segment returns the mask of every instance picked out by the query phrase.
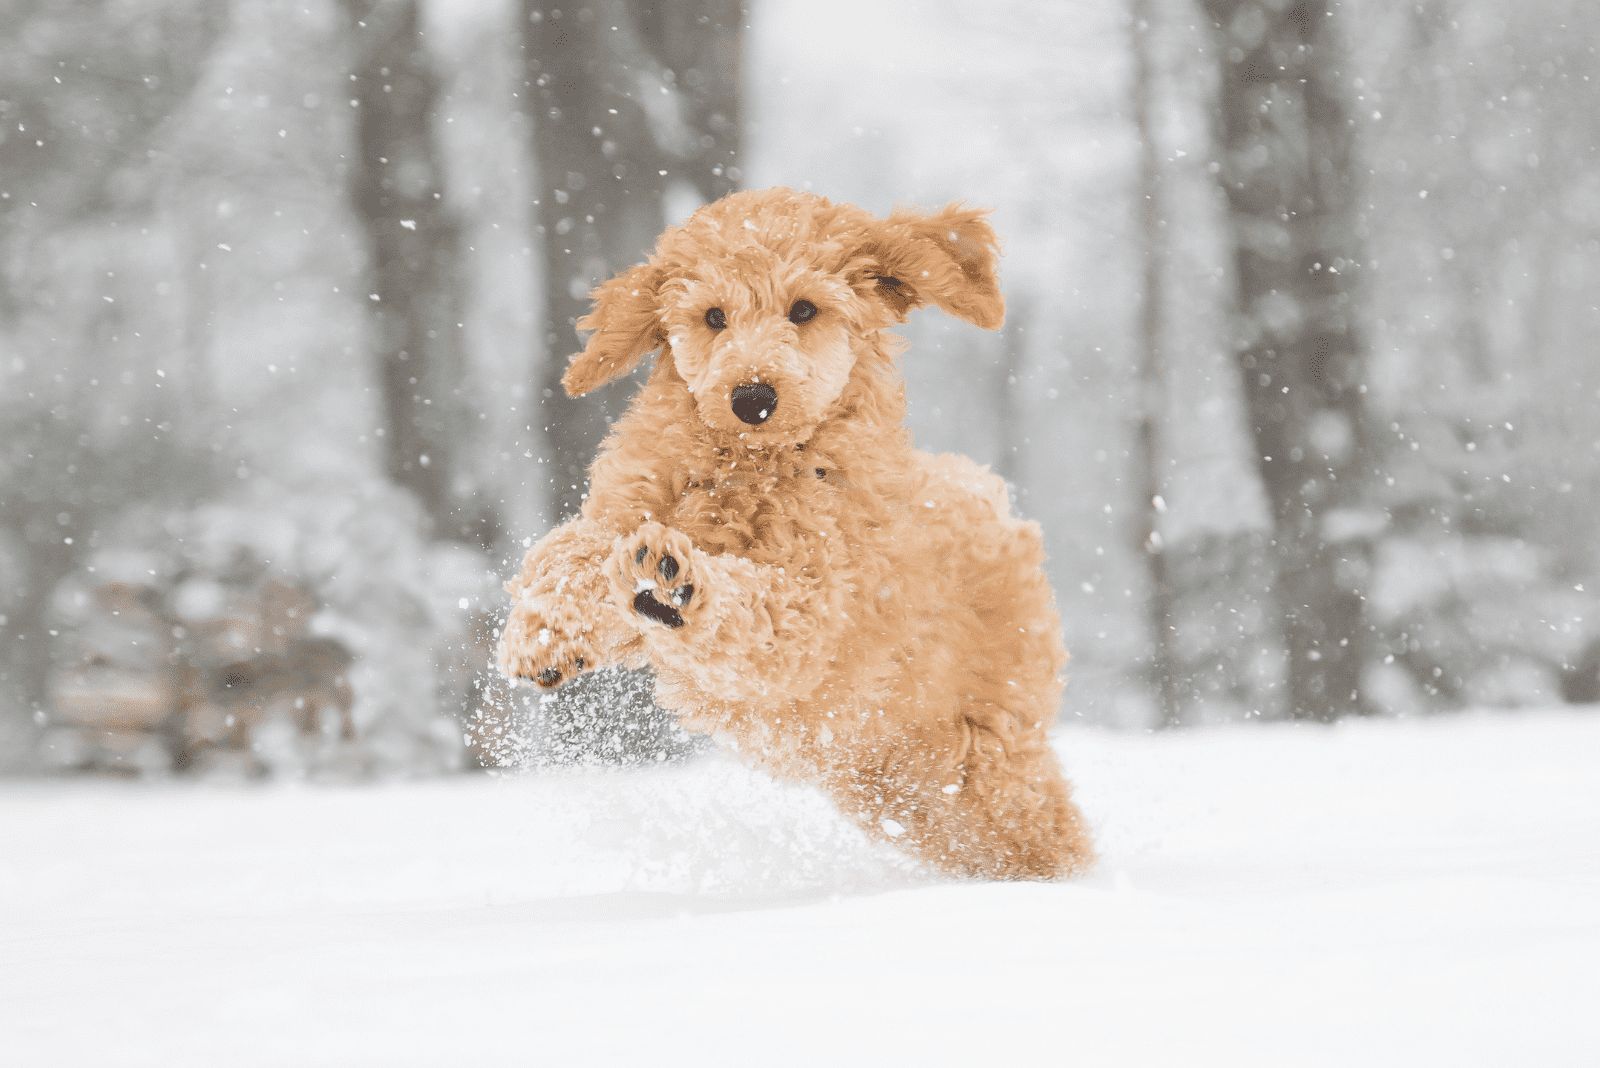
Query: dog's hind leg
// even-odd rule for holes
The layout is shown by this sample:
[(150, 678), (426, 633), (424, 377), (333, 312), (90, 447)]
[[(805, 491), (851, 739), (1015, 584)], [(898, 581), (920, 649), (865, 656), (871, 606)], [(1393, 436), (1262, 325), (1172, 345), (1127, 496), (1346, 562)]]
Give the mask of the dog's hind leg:
[(502, 632), (499, 654), (500, 668), (509, 678), (530, 681), (547, 690), (579, 674), (610, 663), (637, 661), (640, 655), (637, 625), (613, 605), (603, 567), (611, 553), (616, 531), (580, 516), (560, 525), (530, 550), (517, 577), (505, 585), (515, 601)]
[(949, 794), (949, 809), (930, 812), (930, 832), (936, 841), (948, 835), (950, 856), (959, 870), (992, 879), (1054, 879), (1084, 873), (1096, 859), (1089, 827), (1071, 796), (1071, 789), (1043, 732), (1022, 728), (1007, 739), (988, 729), (980, 719), (963, 715), (961, 727), (971, 743), (961, 765), (963, 779), (960, 789)]
[(1084, 873), (1095, 861), (1091, 835), (1041, 731), (1000, 732), (987, 725), (994, 717), (957, 714), (939, 721), (915, 724), (894, 735), (883, 736), (848, 753), (825, 782), (842, 808), (865, 826), (938, 869), (958, 876), (1015, 880), (1052, 880)]

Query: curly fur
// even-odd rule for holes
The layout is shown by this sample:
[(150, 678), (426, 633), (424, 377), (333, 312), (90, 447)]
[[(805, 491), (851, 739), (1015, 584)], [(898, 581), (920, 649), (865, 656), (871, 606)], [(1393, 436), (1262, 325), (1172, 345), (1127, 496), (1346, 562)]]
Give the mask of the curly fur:
[[(649, 381), (601, 447), (584, 509), (534, 546), (508, 590), (516, 600), (503, 632), (501, 663), (506, 674), (548, 687), (608, 662), (655, 667), (657, 700), (685, 724), (780, 777), (817, 784), (860, 824), (952, 874), (1046, 880), (1082, 872), (1093, 860), (1090, 837), (1047, 741), (1066, 660), (1036, 524), (1011, 517), (1003, 481), (963, 457), (919, 453), (904, 426), (904, 389), (894, 360), (903, 343), (887, 329), (927, 302), (988, 329), (1003, 322), (995, 236), (982, 211), (954, 204), (937, 213), (899, 210), (886, 219), (810, 194), (774, 189), (730, 195), (665, 233), (651, 259), (602, 285), (581, 328), (594, 331), (563, 379), (574, 396), (600, 387), (659, 349)], [(735, 386), (760, 382), (779, 398), (765, 423), (746, 425), (730, 406)], [(789, 312), (803, 298), (818, 309), (811, 321), (792, 323)], [(726, 329), (708, 326), (707, 309), (723, 310)]]

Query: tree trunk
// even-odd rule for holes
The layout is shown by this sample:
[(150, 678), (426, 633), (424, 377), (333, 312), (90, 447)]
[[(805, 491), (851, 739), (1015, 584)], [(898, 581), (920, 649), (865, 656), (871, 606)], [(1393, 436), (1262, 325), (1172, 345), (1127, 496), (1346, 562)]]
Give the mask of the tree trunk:
[(452, 487), (457, 446), (469, 423), (461, 395), (464, 354), (459, 276), (459, 228), (444, 200), (444, 173), (431, 127), (439, 96), (439, 83), (419, 33), (417, 0), (345, 0), (354, 48), (351, 93), (355, 101), (358, 149), (350, 180), (351, 197), (367, 232), (370, 254), (368, 299), (386, 417), (384, 439), (385, 465), (390, 478), (414, 492), (433, 522), (435, 534), (491, 546), (498, 535), (493, 508), (459, 500)]
[(1357, 509), (1366, 467), (1367, 437), (1363, 357), (1353, 296), (1360, 251), (1352, 120), (1341, 97), (1339, 60), (1329, 3), (1302, 3), (1286, 10), (1282, 0), (1204, 0), (1220, 34), (1219, 179), (1228, 198), (1237, 289), (1234, 341), (1262, 478), (1274, 515), (1275, 586), (1289, 659), (1287, 713), (1296, 718), (1327, 720), (1364, 709), (1359, 685), (1372, 640), (1363, 616), (1363, 589), (1369, 569), (1371, 526)]
[(1026, 444), (1021, 407), (1022, 391), (1028, 378), (1028, 330), (1034, 319), (1032, 301), (1025, 293), (1008, 296), (1005, 322), (1000, 336), (1000, 362), (993, 380), (993, 405), (997, 459), (993, 470), (1007, 482), (1009, 488), (1014, 488), (1019, 478), (1023, 448)]
[(581, 399), (567, 398), (560, 383), (568, 355), (579, 346), (574, 324), (589, 310), (588, 294), (597, 284), (645, 257), (665, 224), (664, 195), (680, 179), (703, 202), (737, 188), (740, 137), (739, 54), (742, 11), (736, 0), (704, 0), (658, 6), (638, 0), (602, 0), (583, 6), (528, 1), (523, 5), (528, 99), (533, 121), (541, 240), (544, 254), (545, 356), (534, 385), (542, 401), (543, 461), (552, 467), (552, 524), (580, 508), (587, 468), (607, 426), (628, 400), (628, 389), (615, 387)]
[(1140, 351), (1139, 422), (1136, 435), (1137, 461), (1144, 475), (1137, 514), (1142, 518), (1139, 539), (1149, 582), (1148, 619), (1152, 644), (1151, 669), (1161, 699), (1162, 726), (1175, 727), (1182, 724), (1183, 709), (1177, 666), (1173, 650), (1175, 599), (1160, 522), (1165, 507), (1160, 425), (1167, 406), (1161, 354), (1161, 336), (1164, 302), (1164, 246), (1162, 227), (1161, 160), (1151, 110), (1157, 79), (1152, 0), (1134, 0), (1132, 11), (1135, 62), (1133, 92), (1134, 117), (1141, 141), (1138, 185), (1143, 283), (1136, 337)]

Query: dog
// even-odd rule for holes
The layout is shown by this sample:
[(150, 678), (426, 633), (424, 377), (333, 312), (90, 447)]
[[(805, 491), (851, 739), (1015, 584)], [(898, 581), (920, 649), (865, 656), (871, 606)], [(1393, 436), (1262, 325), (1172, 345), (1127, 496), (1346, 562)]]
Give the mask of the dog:
[(997, 278), (998, 241), (984, 211), (955, 204), (933, 213), (899, 209), (886, 219), (813, 194), (776, 188), (730, 194), (662, 234), (653, 256), (597, 288), (579, 330), (593, 331), (562, 379), (573, 397), (598, 389), (657, 353), (649, 380), (599, 449), (583, 509), (533, 546), (507, 590), (515, 601), (501, 635), (500, 666), (507, 675), (547, 689), (604, 664), (654, 667), (657, 701), (683, 724), (778, 777), (817, 785), (860, 825), (947, 874), (990, 879), (1054, 879), (1082, 873), (1094, 860), (1091, 837), (1048, 741), (1066, 660), (1037, 524), (1011, 517), (1005, 482), (964, 457), (919, 453), (904, 425), (904, 387), (894, 361), (906, 344), (888, 330), (929, 302), (980, 327), (998, 329), (1005, 315)]

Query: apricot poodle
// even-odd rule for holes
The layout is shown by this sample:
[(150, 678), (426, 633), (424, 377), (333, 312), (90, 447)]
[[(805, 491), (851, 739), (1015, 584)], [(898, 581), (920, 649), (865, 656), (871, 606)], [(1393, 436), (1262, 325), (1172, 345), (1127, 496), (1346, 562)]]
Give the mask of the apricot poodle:
[(905, 390), (894, 362), (904, 343), (887, 329), (927, 302), (991, 330), (1003, 322), (995, 236), (982, 211), (953, 205), (933, 214), (902, 210), (885, 219), (814, 195), (780, 188), (729, 195), (662, 235), (654, 255), (596, 290), (594, 311), (577, 325), (594, 332), (563, 378), (574, 397), (608, 383), (657, 351), (651, 378), (601, 446), (583, 511), (533, 546), (508, 590), (516, 600), (503, 631), (501, 669), (546, 689), (605, 663), (654, 666), (657, 700), (685, 725), (782, 778), (816, 784), (863, 826), (949, 873), (989, 878), (1048, 879), (1080, 873), (1094, 860), (1090, 836), (1048, 742), (1066, 660), (1036, 524), (1011, 517), (1003, 481), (964, 457), (919, 453), (903, 423)]

